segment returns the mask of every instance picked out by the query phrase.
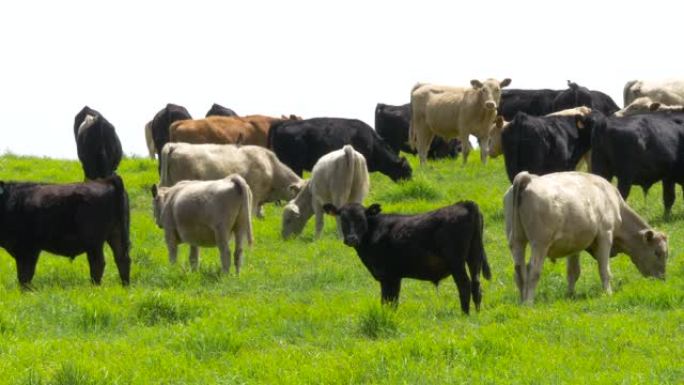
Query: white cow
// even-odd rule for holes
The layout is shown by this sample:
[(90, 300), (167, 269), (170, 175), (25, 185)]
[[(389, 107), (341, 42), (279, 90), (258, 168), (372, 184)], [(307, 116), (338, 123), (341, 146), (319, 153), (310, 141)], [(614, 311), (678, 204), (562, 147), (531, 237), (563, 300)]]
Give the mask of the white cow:
[(471, 80), (472, 88), (452, 87), (427, 84), (418, 84), (413, 87), (411, 94), (411, 109), (412, 113), (409, 134), (409, 141), (412, 148), (417, 150), (421, 165), (426, 164), (428, 151), (433, 138), (437, 135), (447, 139), (457, 138), (461, 141), (463, 148), (463, 163), (466, 163), (471, 148), (468, 139), (471, 134), (477, 138), (481, 151), (481, 162), (486, 163), (490, 130), (496, 116), (502, 88), (508, 86), (511, 82), (510, 78), (500, 82), (494, 79), (488, 79), (484, 83), (477, 80)]
[(654, 102), (658, 102), (665, 105), (684, 105), (684, 80), (651, 81), (639, 80), (632, 80), (627, 82), (623, 90), (624, 106), (628, 106), (636, 99), (640, 97), (647, 96)]
[(230, 265), (230, 254), (229, 241), (232, 233), (235, 239), (234, 264), (238, 275), (242, 262), (243, 242), (246, 238), (250, 246), (253, 242), (251, 218), (251, 191), (245, 180), (236, 173), (222, 179), (210, 181), (182, 181), (171, 187), (159, 187), (153, 186), (152, 191), (154, 202), (154, 214), (157, 225), (164, 229), (170, 263), (175, 264), (177, 257), (177, 246), (181, 243), (190, 243), (190, 263), (193, 270), (198, 269), (199, 247), (215, 246), (219, 248), (223, 273), (228, 273)]
[[(300, 234), (308, 219), (315, 214), (316, 218), (316, 225), (315, 232), (316, 238), (320, 237), (323, 228), (324, 220), (323, 204), (331, 203), (338, 207), (348, 203), (361, 203), (368, 193), (370, 182), (365, 158), (350, 145), (345, 145), (342, 149), (330, 152), (319, 159), (313, 167), (310, 180), (295, 198), (287, 204), (283, 212), (282, 227), (282, 238)], [(341, 234), (340, 222), (337, 218), (338, 234)]]
[[(580, 272), (579, 253), (585, 249), (598, 261), (600, 277), (605, 291), (611, 294), (609, 258), (619, 252), (627, 253), (642, 275), (664, 278), (668, 253), (667, 235), (654, 230), (628, 206), (614, 186), (601, 177), (581, 172), (561, 172), (538, 176), (523, 171), (517, 175), (504, 197), (506, 232), (515, 267), (515, 280), (523, 302), (532, 303), (534, 299), (534, 292), (546, 257), (554, 259), (568, 256), (567, 265), (568, 293), (572, 294)], [(531, 259), (526, 268), (525, 251), (528, 242), (531, 246)]]
[(149, 121), (145, 126), (145, 137), (148, 150), (150, 159), (155, 159), (156, 157), (156, 150), (153, 137), (152, 129), (152, 125), (153, 121)]
[(261, 217), (261, 205), (267, 202), (292, 199), (304, 185), (304, 181), (300, 178), (289, 168), (279, 160), (273, 152), (263, 147), (251, 145), (242, 146), (230, 145), (173, 143), (168, 143), (163, 147), (161, 161), (161, 186), (171, 186), (182, 180), (211, 180), (224, 178), (228, 175), (235, 173), (241, 176), (246, 180), (252, 191), (254, 201), (252, 207), (256, 216)]
[(680, 105), (668, 105), (655, 101), (649, 97), (645, 96), (634, 99), (631, 103), (620, 110), (615, 112), (614, 115), (618, 117), (630, 116), (635, 114), (659, 111), (684, 112), (684, 106)]

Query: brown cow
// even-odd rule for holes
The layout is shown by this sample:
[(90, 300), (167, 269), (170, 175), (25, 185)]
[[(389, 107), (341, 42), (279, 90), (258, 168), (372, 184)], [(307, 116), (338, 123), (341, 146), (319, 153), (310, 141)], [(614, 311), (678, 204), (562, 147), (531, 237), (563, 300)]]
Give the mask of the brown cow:
[(286, 120), (302, 120), (294, 115), (277, 118), (261, 115), (250, 115), (242, 117), (213, 116), (203, 119), (178, 121), (169, 126), (170, 142), (183, 142), (195, 144), (235, 144), (256, 145), (268, 148), (268, 132), (273, 124)]

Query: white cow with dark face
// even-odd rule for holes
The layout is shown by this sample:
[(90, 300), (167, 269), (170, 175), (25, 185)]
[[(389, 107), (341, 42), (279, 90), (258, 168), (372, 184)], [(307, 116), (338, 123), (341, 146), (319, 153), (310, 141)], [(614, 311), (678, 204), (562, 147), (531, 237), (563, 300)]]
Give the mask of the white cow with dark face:
[(489, 132), (497, 114), (497, 109), (501, 96), (501, 88), (506, 87), (512, 82), (508, 78), (500, 82), (494, 79), (489, 79), (484, 82), (477, 80), (471, 80), (471, 88), (461, 87), (453, 87), (425, 84), (418, 84), (412, 89), (411, 98), (412, 119), (409, 134), (410, 146), (418, 151), (421, 165), (426, 163), (428, 151), (433, 138), (437, 135), (447, 139), (458, 138), (463, 146), (463, 162), (466, 163), (470, 149), (468, 137), (473, 134), (478, 140), (481, 150), (481, 162), (486, 163), (488, 150)]
[[(604, 289), (608, 294), (612, 292), (610, 281), (611, 276), (609, 258), (620, 252), (630, 255), (632, 261), (643, 275), (665, 278), (668, 244), (666, 235), (653, 229), (628, 206), (614, 186), (599, 176), (578, 172), (561, 172), (538, 176), (523, 171), (514, 178), (513, 184), (504, 197), (506, 232), (515, 267), (515, 279), (523, 302), (532, 303), (544, 261), (547, 257), (554, 259), (567, 256), (568, 291), (571, 295), (580, 273), (579, 253), (585, 249), (598, 261), (600, 274)], [(527, 266), (525, 259), (525, 250), (528, 243), (531, 247), (531, 259)]]

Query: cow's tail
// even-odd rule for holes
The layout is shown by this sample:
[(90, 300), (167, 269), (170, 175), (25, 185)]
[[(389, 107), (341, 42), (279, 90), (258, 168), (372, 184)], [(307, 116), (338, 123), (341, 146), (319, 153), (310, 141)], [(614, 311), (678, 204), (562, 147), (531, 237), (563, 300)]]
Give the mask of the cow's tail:
[(469, 254), (470, 252), (469, 258), (471, 261), (480, 262), (475, 264), (481, 266), (483, 277), (488, 280), (491, 280), (491, 271), (484, 246), (483, 236), (484, 226), (484, 221), (483, 216), (477, 205), (473, 202), (472, 204), (473, 210), (476, 215), (477, 227), (473, 234), (471, 240)]
[(342, 204), (349, 201), (354, 186), (354, 182), (357, 177), (357, 171), (355, 165), (356, 161), (355, 156), (355, 152), (354, 148), (350, 145), (346, 145), (343, 147), (344, 155), (344, 166), (345, 170), (344, 175), (343, 191), (340, 192), (343, 199), (338, 203)]
[(417, 83), (411, 90), (410, 98), (411, 118), (409, 128), (409, 144), (411, 149), (415, 151), (417, 150), (417, 143), (418, 139), (417, 138), (416, 123), (418, 119), (418, 114), (415, 113), (415, 102), (413, 96), (414, 92), (419, 88), (425, 84), (421, 83)]
[(634, 98), (633, 99), (634, 94), (632, 88), (638, 81), (639, 80), (629, 80), (625, 85), (623, 91), (623, 107), (625, 107), (630, 104), (633, 100)]
[(247, 233), (247, 240), (250, 247), (253, 243), (253, 234), (251, 212), (252, 214), (252, 202), (253, 198), (251, 190), (244, 178), (239, 175), (235, 174), (231, 178), (231, 179), (239, 189), (243, 199), (242, 200), (241, 211), (239, 215), (240, 225), (241, 228), (245, 228)]
[(115, 190), (115, 195), (117, 200), (117, 204), (121, 214), (119, 220), (121, 236), (125, 249), (126, 255), (130, 249), (130, 215), (128, 197), (122, 178), (118, 175), (115, 174), (111, 179), (113, 185)]
[(170, 167), (170, 163), (169, 161), (172, 153), (175, 148), (175, 145), (171, 143), (167, 143), (163, 148), (161, 153), (161, 157), (159, 160), (161, 169), (160, 182), (160, 186), (164, 186), (168, 187), (171, 186), (170, 181), (170, 176), (169, 171)]
[(527, 186), (536, 176), (525, 171), (524, 171), (517, 174), (513, 180), (512, 193), (511, 212), (512, 216), (511, 221), (511, 233), (509, 237), (509, 242), (517, 238), (521, 227), (519, 209), (521, 197), (521, 194)]

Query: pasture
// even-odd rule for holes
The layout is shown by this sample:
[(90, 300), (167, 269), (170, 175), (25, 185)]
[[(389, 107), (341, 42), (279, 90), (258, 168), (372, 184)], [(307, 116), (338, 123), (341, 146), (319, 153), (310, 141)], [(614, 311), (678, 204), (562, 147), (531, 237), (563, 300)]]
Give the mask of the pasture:
[[(118, 171), (125, 181), (131, 204), (131, 287), (122, 288), (108, 247), (102, 287), (90, 285), (86, 256), (70, 259), (41, 254), (33, 284), (37, 291), (22, 293), (18, 286), (14, 261), (6, 252), (0, 250), (0, 384), (297, 384), (418, 383), (493, 384), (682, 384), (684, 378), (684, 202), (678, 196), (671, 218), (663, 218), (660, 184), (654, 187), (646, 198), (636, 187), (627, 202), (651, 224), (669, 235), (670, 257), (666, 282), (643, 278), (625, 254), (612, 259), (614, 295), (603, 295), (596, 262), (587, 254), (581, 254), (582, 271), (575, 298), (566, 298), (565, 260), (545, 263), (534, 307), (520, 306), (503, 227), (502, 195), (508, 187), (502, 157), (481, 165), (476, 156), (463, 168), (461, 159), (433, 161), (421, 169), (416, 157), (408, 156), (415, 173), (412, 181), (396, 184), (380, 173), (371, 173), (371, 190), (366, 203), (381, 202), (384, 212), (417, 213), (465, 199), (476, 200), (485, 216), (485, 245), (493, 275), (492, 281), (483, 281), (483, 311), (462, 316), (453, 279), (445, 279), (437, 290), (431, 283), (404, 279), (398, 310), (380, 307), (380, 290), (353, 250), (336, 238), (334, 220), (328, 216), (322, 240), (313, 242), (313, 218), (297, 240), (280, 240), (281, 206), (265, 205), (265, 220), (254, 219), (255, 246), (246, 250), (241, 276), (222, 276), (216, 249), (202, 249), (200, 271), (190, 273), (186, 245), (180, 248), (178, 265), (169, 265), (162, 231), (153, 222), (149, 185), (157, 181), (156, 163), (146, 159), (124, 159)], [(81, 181), (83, 177), (79, 162), (5, 155), (0, 158), (0, 180)]]

